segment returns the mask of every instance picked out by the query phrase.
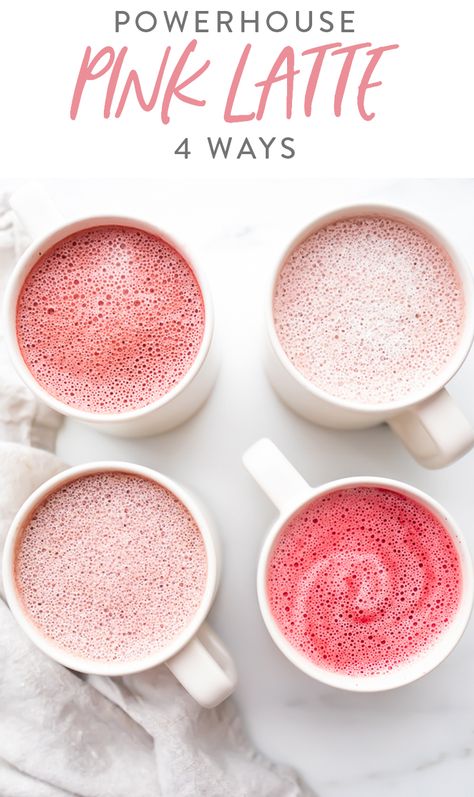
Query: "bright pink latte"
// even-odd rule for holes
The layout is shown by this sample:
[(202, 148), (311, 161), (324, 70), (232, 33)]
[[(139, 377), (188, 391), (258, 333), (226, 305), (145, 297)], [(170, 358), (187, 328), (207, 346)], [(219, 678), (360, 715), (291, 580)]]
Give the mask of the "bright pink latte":
[(422, 230), (406, 222), (381, 215), (353, 216), (331, 223), (311, 234), (290, 253), (280, 272), (274, 292), (273, 309), (275, 328), (282, 347), (293, 365), (316, 386), (333, 396), (350, 401), (372, 404), (398, 401), (425, 390), (449, 364), (459, 345), (465, 317), (463, 288), (451, 258), (442, 246)]
[(133, 227), (110, 225), (82, 230), (60, 241), (42, 255), (25, 280), (17, 305), (17, 335), (22, 355), (29, 370), (38, 383), (53, 397), (76, 409), (98, 413), (118, 413), (143, 407), (163, 397), (179, 383), (195, 361), (203, 339), (205, 316), (202, 294), (195, 275), (183, 256), (168, 243), (154, 234)]
[(187, 509), (175, 495), (153, 481), (127, 473), (105, 472), (77, 478), (51, 494), (35, 511), (21, 533), (15, 555), (15, 576), (16, 588), (27, 615), (45, 637), (61, 648), (77, 656), (98, 661), (126, 661), (140, 659), (156, 652), (170, 643), (187, 627), (202, 602), (207, 580), (207, 555), (201, 532)]
[(449, 533), (430, 510), (410, 497), (389, 489), (362, 486), (337, 490), (316, 498), (289, 520), (279, 535), (268, 563), (266, 588), (271, 611), (284, 636), (297, 651), (319, 666), (332, 671), (353, 676), (370, 676), (387, 672), (424, 653), (437, 640), (453, 619), (460, 603), (462, 579), (460, 558)]

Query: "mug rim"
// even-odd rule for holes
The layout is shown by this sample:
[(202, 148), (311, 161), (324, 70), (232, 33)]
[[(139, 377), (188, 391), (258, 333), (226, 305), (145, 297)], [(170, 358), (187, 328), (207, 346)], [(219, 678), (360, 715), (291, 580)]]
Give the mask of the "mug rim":
[[(189, 386), (201, 369), (208, 355), (214, 335), (214, 310), (209, 286), (203, 274), (187, 251), (174, 237), (151, 222), (134, 216), (115, 214), (96, 214), (89, 216), (82, 216), (68, 220), (32, 242), (19, 258), (7, 282), (3, 306), (5, 319), (4, 328), (8, 351), (16, 370), (25, 384), (47, 405), (61, 414), (86, 423), (114, 424), (134, 421), (150, 414), (169, 404)], [(204, 333), (198, 352), (189, 369), (172, 389), (155, 401), (135, 409), (122, 412), (106, 413), (93, 412), (79, 409), (71, 406), (58, 399), (41, 386), (29, 369), (22, 355), (16, 331), (16, 315), (18, 299), (26, 278), (42, 256), (57, 243), (81, 230), (111, 225), (134, 227), (155, 235), (176, 250), (184, 259), (196, 278), (202, 298), (204, 309)]]
[[(280, 514), (266, 535), (260, 551), (257, 570), (257, 594), (261, 613), (267, 629), (275, 644), (290, 662), (307, 675), (323, 684), (344, 690), (362, 693), (387, 691), (407, 685), (419, 679), (433, 670), (447, 658), (457, 645), (463, 635), (472, 613), (474, 600), (474, 571), (472, 559), (466, 539), (458, 525), (444, 507), (428, 494), (409, 484), (389, 478), (356, 476), (331, 481), (314, 488), (309, 486), (307, 497)], [(288, 521), (311, 501), (322, 495), (353, 486), (371, 486), (391, 489), (413, 498), (429, 509), (440, 521), (454, 543), (460, 559), (462, 576), (461, 598), (453, 620), (426, 652), (392, 671), (373, 676), (355, 676), (336, 672), (316, 664), (302, 654), (288, 641), (278, 625), (270, 608), (266, 588), (266, 576), (269, 559), (277, 539)]]
[[(29, 638), (39, 649), (64, 666), (82, 673), (112, 676), (126, 675), (140, 672), (164, 663), (184, 648), (196, 634), (208, 615), (218, 586), (220, 563), (220, 552), (217, 538), (207, 517), (193, 496), (172, 479), (159, 472), (145, 466), (114, 460), (103, 460), (69, 467), (44, 482), (23, 503), (12, 521), (5, 540), (2, 571), (5, 594), (11, 611), (19, 625)], [(148, 656), (126, 661), (110, 661), (90, 659), (76, 655), (57, 645), (40, 632), (23, 607), (15, 585), (14, 568), (16, 543), (24, 525), (36, 507), (49, 495), (76, 479), (103, 472), (114, 472), (134, 475), (151, 480), (168, 490), (179, 499), (191, 515), (199, 530), (205, 544), (207, 567), (206, 585), (199, 607), (183, 630), (169, 644)]]
[[(272, 271), (265, 312), (267, 334), (271, 345), (282, 366), (300, 386), (317, 398), (341, 409), (354, 411), (366, 415), (384, 415), (388, 417), (418, 404), (436, 394), (451, 380), (461, 367), (470, 351), (474, 338), (474, 276), (465, 258), (434, 224), (408, 209), (394, 205), (382, 203), (360, 203), (344, 206), (339, 206), (317, 217), (303, 228), (289, 243)], [(380, 403), (355, 401), (338, 397), (312, 383), (292, 362), (282, 346), (275, 327), (273, 309), (273, 298), (277, 282), (282, 269), (292, 251), (310, 235), (328, 224), (355, 215), (369, 215), (377, 213), (411, 223), (429, 235), (446, 251), (461, 282), (465, 304), (465, 317), (461, 337), (455, 352), (441, 373), (423, 389), (400, 400)]]

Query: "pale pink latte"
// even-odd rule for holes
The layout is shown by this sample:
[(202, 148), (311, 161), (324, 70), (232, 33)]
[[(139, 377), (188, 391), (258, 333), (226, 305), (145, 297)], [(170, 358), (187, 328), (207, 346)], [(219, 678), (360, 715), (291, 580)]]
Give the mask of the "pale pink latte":
[(350, 217), (328, 224), (310, 235), (292, 251), (281, 269), (274, 292), (273, 311), (275, 328), (282, 347), (293, 365), (313, 384), (333, 396), (350, 401), (373, 404), (397, 401), (424, 390), (443, 372), (458, 348), (465, 318), (465, 305), (462, 285), (451, 258), (442, 246), (421, 229), (410, 223), (379, 214)]
[(16, 545), (14, 571), (16, 587), (20, 602), (28, 618), (45, 638), (70, 654), (95, 661), (128, 661), (144, 658), (167, 646), (187, 627), (201, 605), (207, 582), (207, 553), (201, 532), (188, 510), (175, 495), (152, 480), (127, 473), (104, 472), (76, 478), (49, 495), (32, 514), (20, 534)]

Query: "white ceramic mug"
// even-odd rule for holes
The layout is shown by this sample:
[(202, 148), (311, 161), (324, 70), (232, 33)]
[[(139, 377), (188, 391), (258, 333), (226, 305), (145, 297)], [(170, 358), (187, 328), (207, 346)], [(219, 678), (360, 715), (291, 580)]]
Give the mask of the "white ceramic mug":
[[(72, 467), (51, 478), (37, 489), (26, 501), (15, 516), (7, 536), (3, 556), (3, 580), (6, 597), (12, 612), (20, 626), (34, 643), (44, 652), (63, 665), (76, 671), (101, 675), (118, 676), (142, 671), (165, 663), (188, 692), (203, 706), (209, 708), (218, 704), (231, 694), (236, 685), (236, 673), (232, 659), (221, 641), (205, 621), (217, 590), (220, 573), (220, 556), (217, 538), (212, 522), (197, 500), (175, 482), (161, 474), (148, 468), (133, 464), (117, 462), (99, 462)], [(47, 496), (75, 478), (106, 471), (127, 473), (154, 481), (174, 494), (188, 509), (202, 534), (207, 556), (207, 582), (201, 604), (189, 624), (169, 645), (142, 659), (124, 662), (108, 662), (88, 660), (74, 655), (56, 645), (44, 636), (29, 618), (19, 598), (14, 577), (14, 566), (16, 542), (25, 524), (33, 511)]]
[[(8, 282), (4, 303), (5, 335), (10, 355), (18, 373), (27, 386), (45, 403), (62, 414), (83, 422), (110, 434), (127, 437), (143, 436), (164, 432), (182, 423), (197, 411), (207, 398), (214, 384), (217, 372), (217, 361), (214, 342), (214, 323), (211, 297), (205, 281), (181, 246), (151, 223), (126, 216), (105, 216), (83, 217), (66, 223), (50, 199), (39, 186), (33, 184), (20, 189), (11, 197), (10, 204), (17, 214), (33, 242), (20, 258)], [(16, 312), (17, 302), (24, 280), (41, 255), (59, 241), (80, 230), (110, 224), (130, 226), (144, 230), (163, 239), (177, 250), (191, 267), (198, 281), (204, 302), (205, 324), (203, 339), (196, 358), (187, 372), (176, 386), (161, 398), (146, 406), (120, 413), (97, 413), (79, 410), (60, 401), (39, 385), (29, 370), (22, 356), (16, 334)]]
[[(338, 429), (350, 429), (365, 428), (387, 422), (418, 462), (428, 468), (443, 467), (465, 454), (474, 446), (474, 429), (444, 387), (461, 366), (469, 351), (474, 337), (474, 283), (471, 271), (459, 252), (434, 228), (425, 221), (406, 211), (382, 205), (362, 205), (338, 209), (318, 219), (299, 234), (284, 253), (273, 276), (266, 306), (266, 331), (265, 364), (272, 385), (284, 402), (296, 412), (314, 423)], [(466, 305), (466, 319), (461, 339), (456, 352), (441, 374), (425, 390), (398, 401), (385, 404), (370, 404), (346, 400), (333, 396), (311, 383), (292, 363), (285, 352), (276, 333), (273, 316), (273, 297), (279, 273), (291, 252), (312, 233), (329, 224), (344, 218), (370, 214), (380, 214), (413, 224), (439, 243), (450, 256), (462, 282)]]
[[(258, 600), (265, 623), (275, 643), (289, 660), (309, 676), (328, 685), (352, 691), (370, 692), (390, 689), (410, 683), (431, 671), (451, 652), (463, 634), (471, 613), (474, 595), (473, 570), (471, 556), (464, 537), (454, 521), (443, 507), (426, 494), (411, 486), (391, 479), (368, 477), (347, 478), (327, 483), (316, 488), (311, 487), (271, 441), (263, 438), (251, 447), (244, 455), (243, 460), (246, 467), (278, 510), (278, 517), (265, 538), (259, 559), (257, 577)], [(327, 670), (313, 663), (290, 644), (281, 631), (270, 610), (266, 589), (267, 566), (277, 538), (290, 519), (310, 501), (319, 496), (349, 487), (368, 485), (388, 488), (409, 496), (428, 508), (441, 522), (450, 535), (460, 557), (462, 576), (462, 594), (456, 615), (443, 633), (425, 653), (388, 673), (372, 676), (356, 677)]]

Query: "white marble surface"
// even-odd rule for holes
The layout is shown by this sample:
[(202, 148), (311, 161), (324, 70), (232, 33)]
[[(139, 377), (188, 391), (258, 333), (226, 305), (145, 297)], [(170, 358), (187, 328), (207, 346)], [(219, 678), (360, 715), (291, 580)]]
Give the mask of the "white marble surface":
[[(208, 275), (215, 301), (222, 365), (216, 389), (204, 409), (186, 425), (159, 438), (140, 441), (113, 439), (68, 421), (59, 438), (59, 453), (72, 464), (100, 458), (129, 459), (161, 470), (199, 493), (217, 518), (224, 550), (224, 575), (211, 619), (236, 658), (240, 679), (236, 697), (254, 740), (267, 754), (296, 766), (320, 797), (415, 797), (419, 795), (467, 797), (474, 795), (474, 619), (454, 653), (436, 671), (411, 686), (382, 694), (360, 695), (335, 690), (312, 681), (287, 662), (271, 642), (259, 614), (255, 592), (255, 569), (260, 542), (274, 515), (272, 507), (241, 466), (241, 455), (245, 447), (264, 434), (274, 439), (312, 484), (348, 475), (380, 475), (405, 480), (429, 492), (454, 514), (474, 549), (472, 482), (474, 453), (444, 471), (428, 472), (416, 465), (385, 426), (362, 432), (335, 432), (311, 426), (281, 405), (267, 384), (260, 362), (262, 303), (266, 282), (281, 250), (301, 227), (332, 206), (360, 201), (383, 201), (403, 205), (439, 224), (473, 262), (474, 258), (474, 181), (372, 181), (165, 182), (147, 181), (75, 182), (45, 180), (45, 185), (67, 215), (108, 211), (139, 215), (149, 218), (184, 242)], [(474, 424), (474, 352), (452, 383), (452, 391)], [(2, 185), (8, 190), (19, 183), (10, 180)]]

